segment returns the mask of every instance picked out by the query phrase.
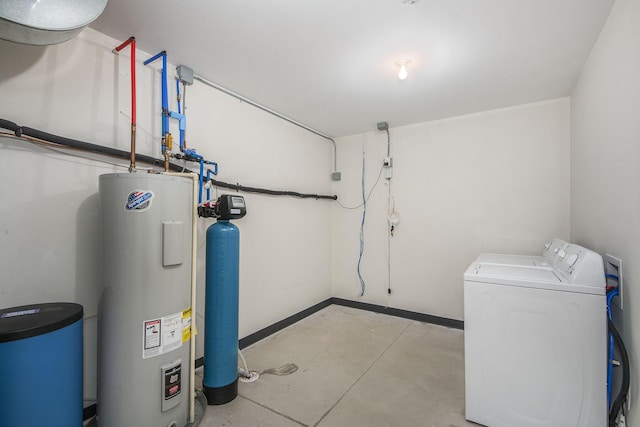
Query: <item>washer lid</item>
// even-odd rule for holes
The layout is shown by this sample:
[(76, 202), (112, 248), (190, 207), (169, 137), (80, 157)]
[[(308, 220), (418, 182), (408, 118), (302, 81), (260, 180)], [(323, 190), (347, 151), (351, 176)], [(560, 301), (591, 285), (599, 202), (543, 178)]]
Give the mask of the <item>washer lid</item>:
[(520, 265), (507, 265), (479, 262), (476, 263), (475, 274), (479, 276), (492, 277), (498, 277), (519, 280), (536, 281), (552, 283), (562, 283), (563, 281), (560, 276), (555, 273), (551, 268), (539, 268)]
[(0, 343), (24, 339), (40, 335), (57, 330), (72, 324), (81, 319), (83, 315), (83, 306), (73, 303), (45, 303), (41, 304), (28, 305), (4, 309), (0, 310)]
[(465, 273), (464, 278), (466, 282), (474, 282), (533, 288), (569, 292), (586, 293), (590, 294), (605, 295), (605, 289), (596, 287), (578, 285), (572, 284), (565, 279), (552, 268), (547, 268), (507, 265), (492, 264), (477, 262), (473, 262)]
[(494, 264), (515, 265), (534, 267), (541, 267), (548, 268), (552, 266), (545, 257), (533, 255), (517, 255), (507, 254), (483, 253), (476, 258), (477, 262)]

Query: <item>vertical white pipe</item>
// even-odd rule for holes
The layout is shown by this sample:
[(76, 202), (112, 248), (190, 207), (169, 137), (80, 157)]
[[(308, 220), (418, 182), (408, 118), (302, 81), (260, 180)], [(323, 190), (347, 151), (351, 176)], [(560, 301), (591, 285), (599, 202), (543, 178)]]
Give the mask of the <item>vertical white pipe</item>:
[(166, 172), (164, 173), (170, 175), (190, 177), (193, 181), (193, 202), (192, 225), (192, 246), (191, 269), (191, 326), (190, 349), (190, 358), (189, 363), (190, 367), (189, 384), (189, 423), (193, 423), (195, 419), (195, 358), (196, 354), (195, 331), (196, 308), (197, 272), (197, 227), (198, 215), (197, 211), (198, 205), (198, 175), (194, 173), (182, 173)]
[(189, 422), (193, 424), (195, 417), (195, 367), (196, 345), (195, 329), (196, 311), (196, 296), (197, 280), (196, 276), (197, 272), (197, 230), (198, 214), (197, 210), (198, 192), (198, 179), (196, 175), (192, 174), (193, 184), (194, 182), (193, 201), (192, 239), (192, 270), (191, 307), (191, 337), (190, 360), (190, 399)]

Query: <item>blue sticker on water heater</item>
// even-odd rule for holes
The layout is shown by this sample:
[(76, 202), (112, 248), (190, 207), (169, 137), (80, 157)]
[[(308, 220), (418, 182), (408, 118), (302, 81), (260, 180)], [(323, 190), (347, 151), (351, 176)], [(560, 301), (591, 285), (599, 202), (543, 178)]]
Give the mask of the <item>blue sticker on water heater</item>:
[(126, 204), (125, 205), (125, 209), (128, 211), (143, 211), (150, 208), (154, 193), (150, 191), (140, 190), (134, 190), (128, 195)]

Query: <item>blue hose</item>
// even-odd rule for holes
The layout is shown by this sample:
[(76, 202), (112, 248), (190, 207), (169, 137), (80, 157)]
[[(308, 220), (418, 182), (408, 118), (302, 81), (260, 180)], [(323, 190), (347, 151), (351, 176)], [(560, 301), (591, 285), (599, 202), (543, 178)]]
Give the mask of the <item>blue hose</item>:
[[(609, 348), (608, 355), (607, 378), (607, 407), (610, 408), (612, 385), (613, 368), (614, 346), (614, 340), (613, 336), (611, 332), (609, 332)], [(611, 307), (612, 299), (619, 295), (619, 290), (620, 289), (616, 288), (607, 293), (607, 313), (610, 321), (613, 322)]]

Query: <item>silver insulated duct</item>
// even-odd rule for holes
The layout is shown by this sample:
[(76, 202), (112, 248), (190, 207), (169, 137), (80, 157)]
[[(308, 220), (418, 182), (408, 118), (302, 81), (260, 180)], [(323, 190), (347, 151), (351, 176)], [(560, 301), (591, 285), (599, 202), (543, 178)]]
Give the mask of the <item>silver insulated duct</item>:
[(74, 37), (86, 26), (97, 18), (105, 8), (107, 0), (1, 0), (0, 5), (0, 38), (8, 41), (33, 45), (50, 45), (64, 42)]

